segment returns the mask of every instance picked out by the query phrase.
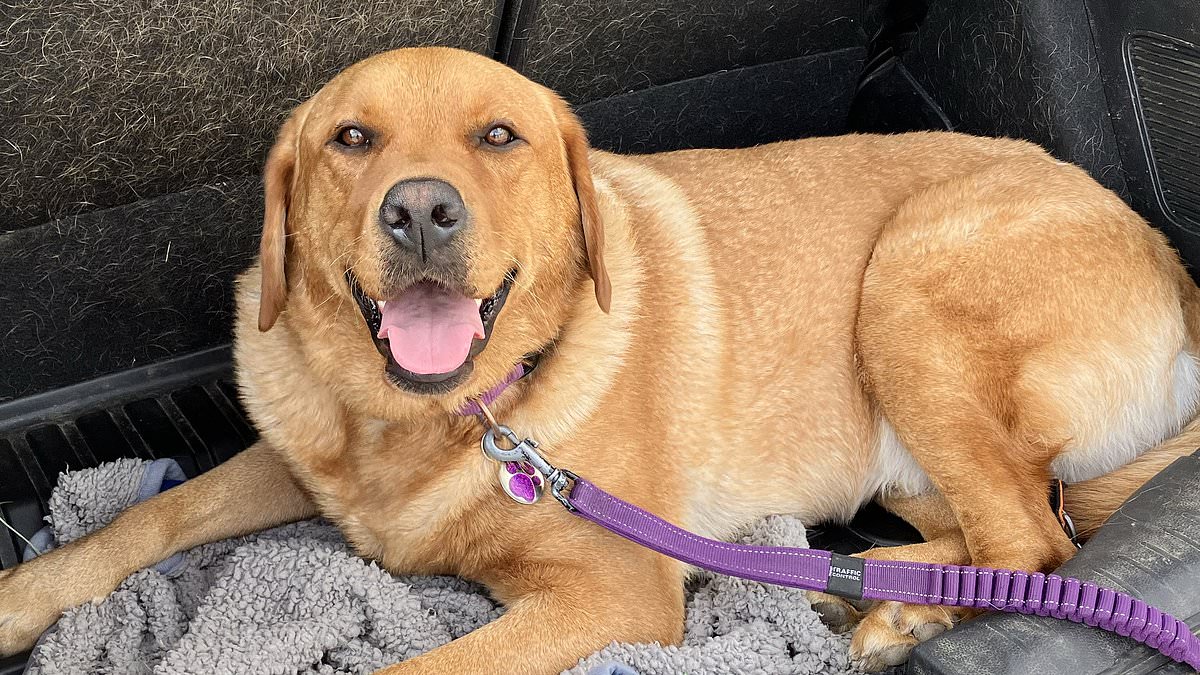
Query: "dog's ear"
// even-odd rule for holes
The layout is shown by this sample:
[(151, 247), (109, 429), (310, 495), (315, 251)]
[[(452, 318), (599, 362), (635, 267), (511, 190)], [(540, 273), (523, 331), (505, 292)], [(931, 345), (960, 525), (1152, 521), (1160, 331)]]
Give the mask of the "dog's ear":
[(261, 287), (258, 329), (265, 332), (271, 328), (286, 305), (287, 295), (286, 262), (286, 242), (288, 213), (297, 170), (299, 133), (307, 112), (307, 105), (302, 105), (292, 112), (283, 125), (267, 158), (263, 174), (265, 204), (263, 228), (260, 243)]
[(604, 229), (588, 159), (589, 146), (585, 130), (576, 115), (571, 112), (566, 104), (560, 100), (557, 107), (560, 133), (564, 144), (568, 168), (578, 202), (581, 224), (591, 278), (594, 283), (596, 300), (600, 308), (606, 313), (610, 312), (611, 298), (611, 284), (604, 260)]

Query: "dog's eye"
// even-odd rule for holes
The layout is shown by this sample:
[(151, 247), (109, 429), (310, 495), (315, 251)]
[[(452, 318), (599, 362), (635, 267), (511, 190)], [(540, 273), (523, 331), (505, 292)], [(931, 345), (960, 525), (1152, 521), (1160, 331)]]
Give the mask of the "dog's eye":
[(502, 125), (497, 125), (490, 128), (484, 136), (485, 141), (490, 145), (497, 147), (505, 146), (517, 139), (515, 135), (510, 129)]
[(337, 134), (336, 141), (340, 144), (347, 147), (361, 147), (369, 144), (369, 140), (366, 135), (361, 129), (351, 126), (343, 129)]

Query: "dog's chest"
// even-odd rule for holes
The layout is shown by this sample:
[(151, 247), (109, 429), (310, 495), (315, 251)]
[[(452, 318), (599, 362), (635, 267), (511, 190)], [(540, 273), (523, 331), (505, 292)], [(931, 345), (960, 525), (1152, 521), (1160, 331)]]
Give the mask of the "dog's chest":
[(340, 463), (337, 481), (325, 481), (320, 498), (323, 513), (337, 524), (359, 555), (376, 560), (392, 572), (471, 575), (473, 569), (488, 566), (506, 555), (507, 547), (496, 510), (502, 507), (504, 497), (495, 486), (496, 465), (483, 458), (476, 444), (454, 443), (420, 442), (383, 432), (347, 451), (345, 461)]

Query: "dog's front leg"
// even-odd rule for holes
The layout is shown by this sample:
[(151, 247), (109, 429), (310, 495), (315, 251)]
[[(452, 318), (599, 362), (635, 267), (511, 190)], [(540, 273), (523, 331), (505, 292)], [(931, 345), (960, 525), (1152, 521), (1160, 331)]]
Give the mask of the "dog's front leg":
[(683, 567), (644, 551), (623, 560), (628, 551), (609, 551), (602, 555), (597, 552), (581, 555), (573, 566), (523, 564), (503, 579), (488, 581), (493, 594), (508, 606), (504, 615), (490, 624), (423, 655), (380, 671), (377, 675), (461, 675), (465, 673), (503, 673), (515, 675), (538, 675), (556, 673), (576, 665), (579, 659), (614, 642), (677, 644), (683, 638)]
[(314, 515), (316, 510), (272, 448), (260, 442), (207, 473), (126, 510), (108, 526), (13, 569), (0, 572), (0, 656), (28, 648), (67, 609), (85, 602), (103, 600), (126, 576), (179, 552), (203, 543), (244, 534)]

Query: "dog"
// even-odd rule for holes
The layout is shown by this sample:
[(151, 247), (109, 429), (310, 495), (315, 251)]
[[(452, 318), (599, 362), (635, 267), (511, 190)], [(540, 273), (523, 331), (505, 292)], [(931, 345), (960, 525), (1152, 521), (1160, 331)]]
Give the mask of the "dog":
[[(443, 47), (386, 52), (349, 67), (291, 113), (266, 161), (261, 258), (238, 282), (234, 352), (241, 396), (262, 438), (231, 461), (127, 511), (106, 528), (0, 575), (0, 653), (26, 649), (64, 610), (105, 596), (132, 572), (191, 546), (321, 514), (335, 522), (358, 553), (395, 573), (452, 574), (479, 581), (507, 608), (498, 621), (384, 673), (558, 672), (613, 641), (678, 643), (682, 637), (686, 566), (606, 532), (548, 500), (517, 504), (498, 489), (497, 466), (479, 452), (483, 423), (457, 411), (507, 378), (517, 364), (537, 361), (532, 373), (505, 389), (490, 407), (503, 424), (540, 441), (543, 455), (623, 498), (700, 535), (727, 539), (767, 514), (795, 514), (805, 522), (845, 520), (872, 498), (917, 527), (925, 543), (867, 551), (864, 557), (1049, 571), (1076, 550), (1046, 503), (1049, 480), (1064, 479), (1069, 509), (1084, 533), (1094, 530), (1139, 484), (1200, 442), (1197, 414), (1200, 294), (1166, 239), (1083, 171), (1026, 142), (937, 132), (814, 138), (749, 148), (625, 156), (590, 150), (582, 124), (559, 96), (488, 58)], [(880, 603), (868, 608), (814, 593), (814, 605), (830, 623), (856, 627), (852, 655), (872, 670), (902, 662), (915, 643), (954, 625), (964, 609)]]

